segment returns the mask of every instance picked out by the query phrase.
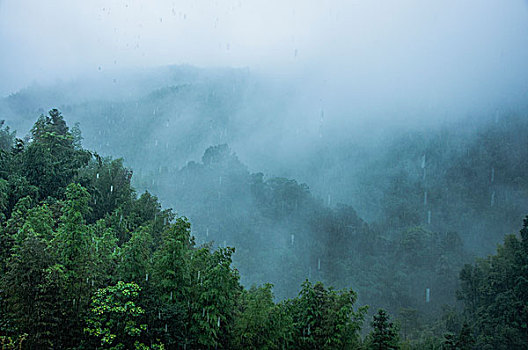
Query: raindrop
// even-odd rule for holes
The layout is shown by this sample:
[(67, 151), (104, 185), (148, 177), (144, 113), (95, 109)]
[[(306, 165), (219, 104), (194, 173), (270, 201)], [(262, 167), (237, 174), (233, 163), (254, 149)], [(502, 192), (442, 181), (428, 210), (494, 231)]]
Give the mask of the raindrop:
[(206, 237), (210, 236), (209, 235), (209, 230), (210, 229), (206, 228)]
[(428, 214), (427, 220), (428, 224), (431, 224), (431, 209), (430, 211), (429, 209)]
[(145, 280), (148, 281), (149, 277), (149, 275), (150, 274), (146, 273)]
[(159, 311), (158, 315), (158, 319), (161, 320), (161, 311)]
[(170, 300), (173, 300), (173, 293), (171, 290), (170, 296)]
[(422, 168), (423, 170), (426, 166), (426, 156), (425, 153), (422, 157), (421, 169)]
[(291, 234), (291, 245), (293, 246), (295, 238), (294, 234)]
[(205, 317), (205, 308), (202, 308), (202, 317)]
[(197, 279), (200, 280), (200, 275), (201, 271), (199, 269)]
[(491, 183), (495, 182), (494, 181), (495, 173), (494, 167), (492, 167), (491, 172)]
[(491, 207), (493, 207), (495, 202), (495, 191), (493, 191), (491, 195), (490, 204)]
[(426, 288), (426, 303), (429, 303), (430, 301), (430, 288)]
[(428, 205), (427, 204), (427, 191), (424, 191), (424, 206)]
[(220, 327), (220, 317), (218, 317), (217, 324), (218, 327)]
[(318, 270), (322, 269), (321, 268), (321, 261), (319, 257), (318, 259)]
[(110, 187), (110, 192), (114, 192), (113, 191), (114, 188), (112, 184)]
[(327, 205), (330, 206), (331, 204), (331, 196), (329, 193), (328, 196)]
[(169, 331), (168, 330), (167, 324), (165, 324), (165, 332)]
[(96, 179), (99, 179), (99, 173), (96, 173)]

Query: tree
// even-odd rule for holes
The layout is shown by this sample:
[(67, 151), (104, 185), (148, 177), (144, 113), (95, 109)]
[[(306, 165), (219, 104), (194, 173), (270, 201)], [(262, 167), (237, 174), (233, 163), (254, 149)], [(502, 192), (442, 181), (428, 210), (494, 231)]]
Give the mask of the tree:
[(9, 268), (7, 272), (0, 281), (7, 298), (7, 316), (10, 322), (15, 328), (17, 334), (26, 333), (28, 346), (39, 348), (52, 348), (60, 345), (58, 339), (59, 322), (56, 317), (61, 305), (52, 302), (55, 297), (60, 294), (60, 290), (53, 288), (49, 278), (49, 270), (53, 264), (53, 258), (47, 250), (47, 243), (30, 232), (14, 248), (8, 264)]
[(62, 320), (64, 324), (62, 329), (66, 332), (64, 336), (65, 346), (75, 346), (82, 334), (82, 323), (87, 309), (92, 288), (91, 281), (94, 277), (97, 265), (94, 255), (92, 243), (92, 228), (86, 225), (85, 217), (89, 212), (88, 202), (90, 197), (89, 193), (81, 186), (77, 184), (70, 184), (66, 189), (66, 199), (62, 204), (62, 215), (59, 220), (59, 226), (57, 232), (51, 244), (57, 263), (64, 272), (64, 282), (61, 292), (63, 312), (64, 316)]
[(39, 198), (44, 199), (49, 196), (61, 199), (63, 198), (65, 188), (72, 180), (77, 173), (78, 169), (86, 165), (91, 157), (90, 153), (81, 149), (76, 148), (74, 141), (74, 137), (70, 132), (62, 116), (58, 110), (53, 109), (49, 111), (49, 116), (41, 115), (31, 130), (32, 139), (29, 145), (22, 154), (21, 159), (22, 163), (20, 169), (22, 175), (27, 178), (30, 184), (39, 187)]
[(468, 320), (473, 322), (464, 330), (467, 334), (470, 327), (475, 331), (477, 347), (491, 346), (496, 349), (523, 349), (528, 343), (528, 297), (525, 292), (528, 286), (528, 216), (520, 232), (520, 239), (514, 235), (507, 235), (504, 240), (504, 244), (498, 246), (496, 254), (485, 259), (480, 259), (473, 265), (466, 265), (460, 274), (461, 288), (458, 292), (458, 297), (464, 301), (465, 311)]
[(152, 275), (151, 268), (151, 259), (153, 252), (153, 242), (151, 234), (151, 228), (142, 226), (137, 230), (133, 232), (129, 241), (125, 243), (121, 251), (121, 261), (119, 265), (119, 274), (121, 278), (128, 281), (132, 281), (140, 285), (144, 282), (148, 282), (149, 274)]
[(237, 313), (235, 317), (233, 343), (233, 347), (237, 349), (280, 349), (291, 343), (292, 339), (293, 325), (293, 321), (291, 315), (287, 314), (282, 304), (277, 305), (273, 301), (272, 284), (266, 284), (261, 287), (253, 287), (248, 290), (242, 291), (238, 300)]
[(9, 151), (14, 144), (15, 138), (15, 132), (11, 132), (9, 126), (4, 126), (5, 122), (5, 120), (0, 120), (0, 152), (5, 151), (5, 152)]
[[(97, 290), (92, 298), (91, 307), (86, 321), (87, 325), (85, 332), (99, 340), (101, 346), (106, 349), (113, 349), (117, 350), (126, 349), (146, 349), (150, 348), (145, 344), (145, 334), (147, 330), (147, 324), (143, 323), (145, 311), (139, 304), (141, 288), (136, 283), (126, 283), (120, 280), (116, 285)], [(162, 349), (163, 345), (158, 345), (154, 348)]]
[(371, 324), (373, 329), (369, 335), (368, 345), (369, 349), (376, 350), (380, 350), (399, 349), (399, 339), (398, 330), (396, 326), (391, 322), (389, 320), (387, 313), (383, 309), (379, 309), (376, 315), (373, 316), (373, 320)]
[(360, 343), (359, 333), (367, 308), (362, 306), (355, 312), (354, 305), (357, 298), (356, 293), (350, 289), (336, 291), (331, 288), (327, 290), (321, 282), (313, 284), (305, 280), (298, 297), (286, 303), (287, 308), (293, 319), (294, 329), (293, 346), (299, 349), (346, 349), (358, 347)]

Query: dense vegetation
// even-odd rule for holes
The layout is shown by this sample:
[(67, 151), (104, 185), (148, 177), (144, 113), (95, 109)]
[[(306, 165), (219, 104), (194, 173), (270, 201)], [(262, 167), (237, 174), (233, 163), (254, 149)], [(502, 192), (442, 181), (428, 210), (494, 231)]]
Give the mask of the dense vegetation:
[(48, 116), (41, 116), (31, 131), (31, 139), (26, 144), (18, 139), (13, 147), (13, 134), (6, 128), (2, 129), (1, 140), (8, 146), (1, 149), (1, 231), (0, 330), (4, 347), (21, 343), (28, 348), (181, 348), (349, 348), (361, 345), (360, 331), (366, 308), (355, 308), (356, 294), (351, 290), (326, 289), (321, 283), (304, 282), (298, 297), (275, 304), (270, 285), (244, 290), (239, 282), (239, 273), (230, 265), (234, 248), (225, 247), (213, 250), (209, 244), (196, 246), (187, 219), (177, 217), (169, 210), (163, 210), (154, 196), (146, 192), (138, 198), (130, 186), (131, 172), (123, 167), (120, 160), (104, 159), (81, 148), (79, 137), (69, 130), (59, 112), (53, 109)]
[[(207, 149), (200, 163), (190, 163), (176, 173), (160, 172), (157, 185), (173, 180), (170, 196), (181, 198), (182, 203), (196, 203), (189, 212), (198, 223), (192, 232), (188, 220), (162, 208), (156, 197), (147, 192), (138, 197), (131, 185), (132, 173), (117, 159), (104, 158), (82, 148), (79, 127), (69, 129), (57, 109), (38, 119), (25, 141), (16, 138), (10, 129), (0, 124), (0, 339), (4, 348), (112, 348), (116, 349), (177, 348), (202, 349), (354, 349), (440, 348), (453, 349), (491, 348), (522, 349), (527, 344), (528, 304), (525, 293), (528, 279), (528, 220), (519, 236), (509, 235), (495, 256), (478, 260), (475, 265), (462, 265), (470, 259), (457, 233), (437, 233), (410, 224), (389, 235), (380, 224), (367, 225), (350, 206), (327, 207), (311, 194), (307, 186), (285, 178), (270, 178), (250, 173), (225, 144)], [(367, 306), (357, 306), (358, 296), (350, 287), (359, 292), (360, 303), (387, 307), (398, 319), (394, 323), (382, 308), (368, 321)], [(280, 285), (278, 301), (273, 294), (272, 285), (262, 282), (271, 281)], [(458, 297), (464, 305), (457, 307), (453, 293), (459, 286)], [(237, 242), (237, 254), (227, 243)], [(343, 289), (335, 290), (314, 279)], [(276, 280), (277, 271), (282, 271), (282, 280)], [(220, 244), (208, 242), (213, 236)]]
[[(407, 226), (392, 236), (387, 235), (387, 226), (369, 225), (358, 216), (352, 207), (345, 205), (330, 207), (312, 195), (307, 186), (285, 178), (265, 178), (262, 173), (251, 174), (225, 144), (206, 149), (201, 163), (191, 162), (177, 172), (163, 171), (157, 174), (152, 189), (178, 208), (184, 208), (193, 222), (193, 233), (201, 243), (213, 240), (220, 246), (231, 244), (236, 246), (235, 266), (241, 271), (242, 281), (246, 285), (274, 282), (278, 298), (294, 297), (299, 285), (306, 278), (321, 280), (327, 284), (342, 287), (352, 286), (358, 293), (360, 302), (377, 307), (383, 307), (397, 314), (402, 309), (412, 309), (418, 318), (428, 318), (441, 311), (442, 305), (454, 303), (458, 281), (457, 274), (469, 257), (458, 234), (454, 232), (442, 233), (429, 231), (426, 227)], [(154, 178), (142, 175), (135, 181), (140, 184)], [(427, 289), (432, 290), (432, 297), (426, 302), (425, 294)]]

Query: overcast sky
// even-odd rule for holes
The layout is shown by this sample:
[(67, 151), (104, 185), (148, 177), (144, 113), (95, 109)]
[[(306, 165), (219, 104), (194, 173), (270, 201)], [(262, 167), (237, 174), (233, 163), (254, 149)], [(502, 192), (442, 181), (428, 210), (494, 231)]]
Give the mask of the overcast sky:
[(126, 68), (175, 64), (210, 66), (248, 67), (253, 71), (293, 80), (311, 76), (312, 83), (327, 87), (326, 95), (354, 94), (356, 100), (382, 100), (401, 106), (417, 103), (437, 105), (460, 99), (467, 101), (489, 101), (515, 104), (528, 99), (528, 2), (524, 0), (444, 0), (440, 1), (376, 0), (319, 1), (253, 0), (228, 1), (224, 0), (147, 1), (129, 0), (0, 0), (0, 95), (4, 96), (32, 83), (48, 83), (81, 75)]

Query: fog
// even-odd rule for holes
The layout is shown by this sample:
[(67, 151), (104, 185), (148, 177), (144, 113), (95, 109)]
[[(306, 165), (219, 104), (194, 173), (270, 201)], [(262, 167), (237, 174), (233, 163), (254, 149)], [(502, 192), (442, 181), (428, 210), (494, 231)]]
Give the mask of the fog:
[(3, 49), (0, 58), (0, 94), (7, 95), (33, 83), (50, 83), (82, 76), (91, 76), (126, 68), (151, 67), (175, 64), (189, 64), (202, 67), (244, 67), (284, 84), (291, 84), (304, 97), (345, 119), (395, 118), (401, 120), (412, 119), (448, 118), (454, 114), (475, 113), (499, 107), (521, 104), (528, 90), (528, 7), (526, 1), (449, 1), (430, 3), (415, 1), (159, 1), (154, 3), (141, 1), (4, 1), (0, 2), (0, 43)]
[[(307, 277), (360, 289), (360, 299), (394, 309), (413, 306), (431, 312), (420, 299), (426, 285), (442, 288), (434, 309), (453, 300), (459, 266), (476, 255), (488, 254), (505, 235), (518, 227), (527, 205), (528, 183), (520, 166), (528, 157), (526, 134), (515, 133), (528, 125), (528, 1), (287, 1), (20, 1), (0, 0), (0, 116), (24, 137), (39, 114), (57, 106), (70, 126), (79, 121), (85, 147), (104, 156), (121, 157), (134, 171), (133, 182), (139, 191), (150, 190), (163, 204), (190, 218), (198, 242), (215, 241), (215, 246), (234, 245), (238, 250), (235, 260), (245, 284), (274, 282), (280, 298), (295, 295), (301, 282)], [(407, 271), (397, 295), (389, 298), (384, 293), (399, 272)], [(449, 265), (445, 281), (433, 274)], [(460, 239), (460, 246), (445, 248)]]

